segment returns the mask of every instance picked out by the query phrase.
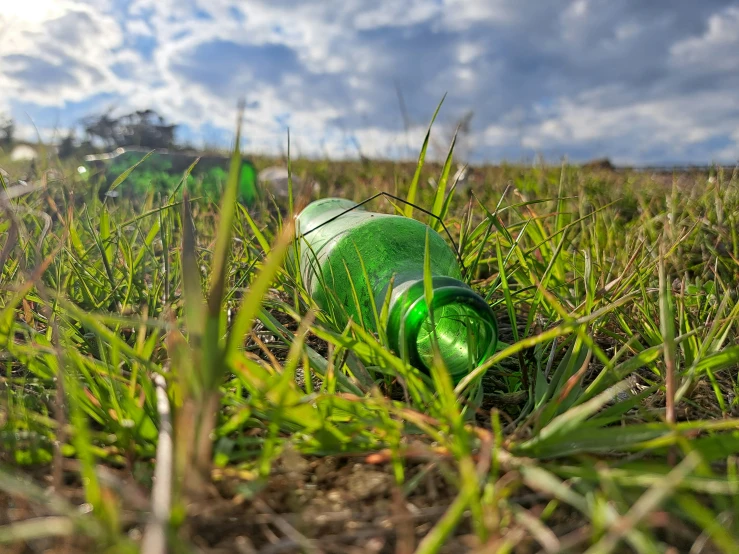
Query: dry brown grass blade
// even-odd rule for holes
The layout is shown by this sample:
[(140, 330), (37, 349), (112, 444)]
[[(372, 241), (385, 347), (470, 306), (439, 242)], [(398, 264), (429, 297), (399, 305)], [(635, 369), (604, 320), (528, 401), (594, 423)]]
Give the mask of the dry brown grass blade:
[[(667, 281), (664, 245), (660, 245), (659, 262), (659, 299), (660, 329), (662, 336), (665, 367), (665, 380), (666, 410), (665, 417), (668, 424), (674, 425), (676, 421), (675, 405), (676, 387), (676, 350), (674, 320), (674, 312), (672, 307), (670, 285)], [(668, 457), (670, 464), (674, 465), (676, 457), (675, 450), (670, 450)]]

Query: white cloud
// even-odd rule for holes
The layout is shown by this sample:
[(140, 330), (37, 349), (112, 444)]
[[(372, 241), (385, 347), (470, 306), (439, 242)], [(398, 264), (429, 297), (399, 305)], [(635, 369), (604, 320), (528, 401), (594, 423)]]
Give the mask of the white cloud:
[(708, 21), (707, 29), (701, 36), (687, 38), (676, 43), (670, 50), (671, 57), (670, 62), (676, 66), (684, 68), (691, 66), (698, 69), (702, 66), (704, 70), (714, 71), (718, 69), (739, 72), (739, 7), (733, 6), (711, 16)]
[[(721, 121), (721, 114), (731, 109), (731, 99), (721, 92), (703, 92), (690, 95), (638, 102), (616, 107), (605, 108), (589, 103), (587, 95), (580, 98), (560, 100), (552, 111), (553, 115), (524, 129), (523, 145), (534, 150), (547, 149), (556, 144), (567, 144), (575, 146), (585, 146), (600, 141), (608, 141), (620, 145), (612, 159), (620, 163), (629, 163), (640, 159), (640, 154), (647, 149), (659, 149), (679, 157), (700, 143), (716, 136), (731, 136), (735, 144), (719, 151), (718, 156), (729, 160), (736, 156), (739, 134), (734, 132), (736, 122), (731, 120)], [(733, 150), (734, 155), (727, 156)]]
[(126, 22), (125, 26), (126, 32), (132, 35), (145, 36), (150, 37), (155, 36), (153, 30), (149, 24), (147, 24), (145, 20), (141, 19), (131, 19)]
[(467, 42), (461, 42), (457, 48), (458, 61), (462, 64), (468, 64), (473, 62), (485, 53), (485, 46), (479, 43)]
[(516, 0), (443, 0), (444, 11), (441, 19), (443, 23), (453, 29), (464, 31), (470, 24), (482, 22), (509, 23), (522, 16), (521, 10), (516, 5)]
[[(23, 24), (33, 26), (63, 15), (68, 8), (68, 3), (51, 0), (29, 0), (22, 2), (15, 2), (4, 5), (0, 16), (0, 20), (3, 24), (9, 26), (6, 30), (12, 31), (14, 26)], [(3, 39), (8, 39), (7, 34)]]
[(354, 27), (361, 30), (372, 29), (382, 27), (409, 26), (432, 19), (441, 15), (440, 6), (421, 0), (413, 0), (405, 2), (387, 3), (380, 2), (368, 10), (356, 13), (353, 18)]
[(575, 0), (567, 11), (576, 17), (581, 17), (585, 16), (588, 10), (588, 0)]
[(4, 60), (0, 72), (0, 86), (6, 96), (42, 106), (63, 106), (65, 102), (84, 100), (92, 95), (104, 92), (122, 91), (126, 84), (119, 81), (111, 70), (111, 64), (117, 57), (110, 52), (122, 44), (123, 36), (119, 23), (112, 17), (85, 5), (69, 2), (54, 2), (52, 7), (46, 1), (32, 0), (28, 11), (15, 9), (7, 13), (0, 13), (0, 28), (4, 29), (0, 46)]

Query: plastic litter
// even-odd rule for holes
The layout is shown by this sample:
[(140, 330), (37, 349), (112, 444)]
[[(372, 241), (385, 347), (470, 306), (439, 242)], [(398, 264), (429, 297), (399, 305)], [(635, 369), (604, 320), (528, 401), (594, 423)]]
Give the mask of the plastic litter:
[[(196, 193), (213, 200), (219, 199), (226, 184), (230, 167), (230, 157), (215, 155), (201, 155), (196, 153), (164, 150), (158, 150), (137, 166), (120, 187), (120, 196), (145, 194), (152, 190), (167, 192), (174, 190), (183, 178), (184, 173), (196, 159), (201, 157), (190, 175), (188, 187)], [(101, 176), (104, 182), (104, 189), (100, 192), (105, 195), (108, 188), (117, 177), (140, 161), (149, 153), (150, 149), (135, 147), (121, 147), (111, 152), (86, 156), (84, 165), (78, 167), (78, 172), (83, 179), (90, 180)], [(239, 176), (239, 201), (246, 205), (253, 205), (258, 199), (257, 182), (257, 172), (253, 164), (247, 159), (242, 158)]]
[[(391, 292), (386, 330), (390, 347), (415, 367), (428, 372), (434, 362), (432, 342), (436, 338), (442, 360), (453, 380), (457, 381), (492, 355), (497, 345), (498, 328), (494, 313), (484, 299), (464, 283), (458, 256), (441, 235), (420, 221), (402, 216), (368, 212), (355, 202), (337, 198), (327, 198), (312, 202), (296, 217), (300, 252), (299, 264), (304, 285), (321, 309), (335, 314), (337, 324), (344, 326), (350, 317), (373, 332), (378, 330), (376, 314), (381, 314), (392, 277), (394, 281)], [(424, 292), (424, 264), (427, 232), (429, 236), (433, 297), (430, 314)]]

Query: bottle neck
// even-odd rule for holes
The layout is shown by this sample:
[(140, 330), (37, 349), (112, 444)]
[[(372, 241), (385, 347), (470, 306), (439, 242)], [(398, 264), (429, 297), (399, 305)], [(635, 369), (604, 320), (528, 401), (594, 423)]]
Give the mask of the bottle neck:
[[(494, 353), (497, 342), (497, 323), (494, 314), (486, 301), (463, 282), (455, 278), (438, 276), (432, 278), (433, 297), (430, 311), (425, 298), (423, 274), (397, 276), (391, 293), (387, 329), (390, 346), (402, 357), (416, 368), (429, 370), (434, 362), (434, 342), (438, 347), (438, 354), (455, 382), (482, 363)], [(386, 292), (378, 300), (380, 309)]]

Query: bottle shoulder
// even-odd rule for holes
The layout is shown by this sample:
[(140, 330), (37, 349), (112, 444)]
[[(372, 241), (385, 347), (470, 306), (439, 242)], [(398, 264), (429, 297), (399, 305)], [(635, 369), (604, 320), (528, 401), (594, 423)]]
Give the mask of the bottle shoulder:
[(425, 234), (426, 225), (416, 220), (395, 215), (370, 212), (359, 210), (344, 213), (340, 210), (332, 210), (315, 214), (301, 214), (298, 219), (298, 232), (310, 242), (314, 242), (331, 238), (345, 237), (357, 234), (362, 235), (371, 234), (377, 238), (399, 234), (407, 235)]
[(386, 283), (392, 273), (419, 272), (422, 276), (426, 249), (426, 237), (428, 232), (433, 273), (455, 276), (459, 274), (458, 259), (455, 251), (440, 234), (418, 220), (396, 215), (357, 211), (352, 211), (322, 225), (304, 236), (304, 254), (314, 259), (321, 266), (329, 262), (337, 272), (343, 273), (345, 264), (351, 271), (356, 266), (361, 269), (360, 257), (370, 275)]
[(429, 246), (433, 267), (438, 268), (445, 267), (444, 272), (454, 271), (457, 261), (456, 254), (451, 246), (437, 233), (421, 222), (410, 218), (380, 214), (373, 215), (348, 225), (343, 232), (329, 239), (328, 247), (343, 259), (354, 258), (353, 253), (358, 251), (365, 260), (385, 261), (387, 268), (408, 266), (422, 271), (426, 248), (426, 236), (429, 232)]

